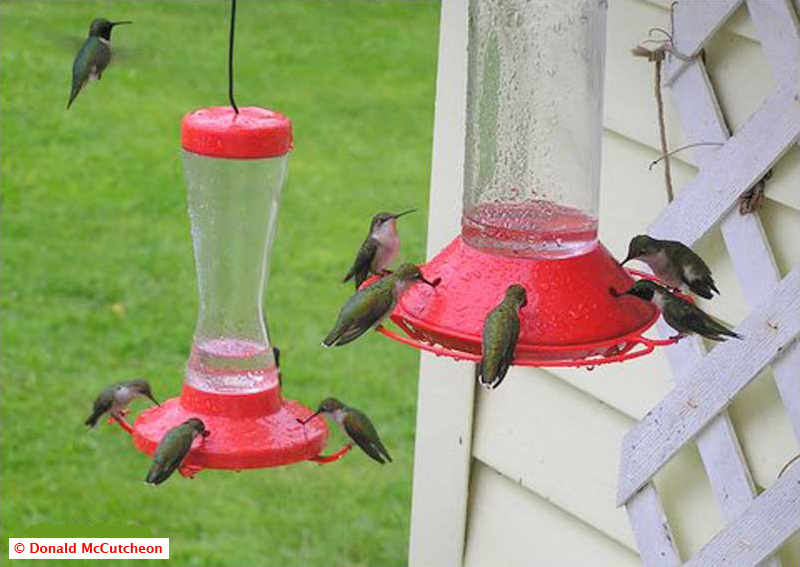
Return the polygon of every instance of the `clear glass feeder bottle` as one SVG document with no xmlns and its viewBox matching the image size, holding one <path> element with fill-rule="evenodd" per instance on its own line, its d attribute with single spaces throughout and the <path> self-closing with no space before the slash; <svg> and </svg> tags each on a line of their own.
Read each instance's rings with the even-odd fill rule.
<svg viewBox="0 0 800 567">
<path fill-rule="evenodd" d="M 607 0 L 469 0 L 469 48 L 467 125 L 462 233 L 465 243 L 485 251 L 532 258 L 566 258 L 587 252 L 596 244 L 601 152 L 603 86 Z"/>
<path fill-rule="evenodd" d="M 182 157 L 188 192 L 188 202 L 199 294 L 199 312 L 187 369 L 186 384 L 199 390 L 224 393 L 244 393 L 265 390 L 277 381 L 277 371 L 264 317 L 262 303 L 265 290 L 270 256 L 291 143 L 291 124 L 284 116 L 266 110 L 247 108 L 235 120 L 258 134 L 259 128 L 276 130 L 260 140 L 278 140 L 274 152 L 261 149 L 259 156 L 233 158 L 203 155 L 183 148 Z M 200 112 L 215 112 L 213 108 Z M 261 156 L 283 151 L 277 155 Z"/>
</svg>

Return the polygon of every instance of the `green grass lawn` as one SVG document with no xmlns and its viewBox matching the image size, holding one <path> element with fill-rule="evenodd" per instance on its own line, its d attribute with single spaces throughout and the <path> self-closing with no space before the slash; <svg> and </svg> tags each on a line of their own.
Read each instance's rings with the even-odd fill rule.
<svg viewBox="0 0 800 567">
<path fill-rule="evenodd" d="M 404 565 L 407 555 L 418 355 L 412 350 L 372 333 L 347 348 L 325 350 L 319 346 L 352 288 L 339 283 L 375 211 L 419 207 L 421 212 L 402 219 L 403 260 L 422 261 L 424 249 L 438 23 L 437 3 L 344 2 L 240 2 L 237 36 L 237 103 L 270 107 L 288 114 L 294 120 L 295 144 L 275 243 L 267 302 L 272 340 L 283 349 L 284 394 L 312 406 L 329 394 L 368 411 L 396 462 L 381 467 L 356 450 L 338 463 L 322 467 L 312 463 L 241 473 L 205 470 L 192 482 L 176 476 L 156 490 L 142 484 L 149 462 L 120 430 L 105 425 L 90 433 L 81 425 L 99 388 L 110 382 L 140 375 L 150 379 L 160 399 L 178 395 L 195 322 L 197 299 L 184 184 L 178 154 L 181 115 L 202 106 L 226 104 L 226 49 L 229 6 L 226 2 L 1 2 L 0 88 L 2 151 L 2 557 L 7 557 L 7 539 L 36 523 L 104 521 L 133 522 L 150 528 L 154 537 L 171 537 L 171 565 Z M 90 84 L 66 112 L 72 60 L 92 17 L 134 20 L 113 32 L 120 54 L 98 83 Z M 337 448 L 344 438 L 334 431 L 330 443 Z M 148 404 L 136 402 L 134 414 Z"/>
</svg>

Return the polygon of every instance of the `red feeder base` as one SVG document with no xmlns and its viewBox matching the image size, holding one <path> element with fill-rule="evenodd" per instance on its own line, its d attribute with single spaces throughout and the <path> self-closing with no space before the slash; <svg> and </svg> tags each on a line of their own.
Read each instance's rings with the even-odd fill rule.
<svg viewBox="0 0 800 567">
<path fill-rule="evenodd" d="M 406 337 L 385 328 L 378 329 L 385 335 L 420 349 L 455 358 L 475 361 L 480 359 L 483 323 L 487 313 L 500 302 L 509 284 L 518 283 L 526 287 L 528 304 L 521 312 L 521 329 L 514 364 L 525 366 L 590 366 L 644 356 L 658 346 L 676 342 L 647 339 L 641 335 L 655 323 L 660 313 L 654 305 L 631 296 L 616 297 L 611 291 L 621 292 L 630 288 L 634 281 L 600 243 L 586 254 L 569 258 L 541 260 L 503 256 L 482 252 L 467 245 L 459 237 L 421 269 L 428 279 L 442 278 L 436 289 L 420 285 L 414 286 L 401 298 L 391 318 L 405 333 Z"/>
<path fill-rule="evenodd" d="M 232 394 L 204 392 L 184 384 L 182 396 L 165 401 L 160 407 L 150 408 L 139 415 L 132 428 L 125 423 L 119 424 L 131 433 L 136 447 L 147 454 L 153 454 L 158 444 L 168 430 L 192 417 L 201 418 L 209 433 L 206 437 L 198 437 L 180 471 L 185 476 L 191 476 L 203 468 L 226 469 L 242 469 L 272 467 L 307 460 L 326 462 L 336 460 L 349 450 L 349 445 L 331 456 L 320 456 L 329 434 L 323 419 L 314 419 L 303 425 L 296 420 L 308 418 L 312 411 L 296 402 L 282 399 L 276 376 L 274 382 L 268 389 L 254 393 Z"/>
</svg>

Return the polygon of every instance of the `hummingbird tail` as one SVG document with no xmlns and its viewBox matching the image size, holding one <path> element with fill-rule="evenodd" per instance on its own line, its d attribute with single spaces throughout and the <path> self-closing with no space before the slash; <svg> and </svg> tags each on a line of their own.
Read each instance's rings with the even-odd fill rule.
<svg viewBox="0 0 800 567">
<path fill-rule="evenodd" d="M 80 84 L 77 88 L 73 87 L 66 108 L 69 109 L 78 95 L 80 91 Z"/>
<path fill-rule="evenodd" d="M 104 411 L 95 411 L 85 420 L 84 425 L 88 426 L 92 428 L 96 427 L 99 418 L 103 415 Z"/>
<path fill-rule="evenodd" d="M 154 486 L 158 485 L 162 483 L 170 476 L 169 473 L 165 474 L 166 470 L 154 464 L 149 471 L 145 479 L 146 484 Z"/>
</svg>

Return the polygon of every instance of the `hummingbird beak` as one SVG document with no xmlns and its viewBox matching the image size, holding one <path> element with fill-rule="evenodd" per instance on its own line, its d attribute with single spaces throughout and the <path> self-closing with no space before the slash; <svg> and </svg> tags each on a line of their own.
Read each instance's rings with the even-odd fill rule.
<svg viewBox="0 0 800 567">
<path fill-rule="evenodd" d="M 437 287 L 441 282 L 441 278 L 437 278 L 431 282 L 431 281 L 427 280 L 424 276 L 420 275 L 420 281 L 432 287 L 433 288 Z"/>
<path fill-rule="evenodd" d="M 159 408 L 161 404 L 151 395 L 146 396 L 152 401 L 153 401 Z"/>
<path fill-rule="evenodd" d="M 115 26 L 125 24 L 131 24 L 134 22 L 130 21 L 119 21 L 115 22 L 111 22 L 112 27 Z"/>
<path fill-rule="evenodd" d="M 322 411 L 318 410 L 304 420 L 302 420 L 298 418 L 297 419 L 298 422 L 304 425 L 306 424 L 315 417 L 321 413 L 321 412 Z"/>
<path fill-rule="evenodd" d="M 624 264 L 628 262 L 634 258 L 629 254 L 620 264 L 620 266 L 624 266 Z"/>
<path fill-rule="evenodd" d="M 393 218 L 396 219 L 406 215 L 417 211 L 419 209 L 413 208 L 394 215 L 393 214 Z"/>
</svg>

